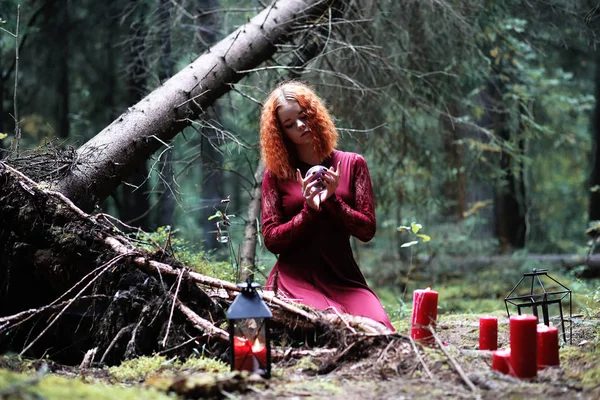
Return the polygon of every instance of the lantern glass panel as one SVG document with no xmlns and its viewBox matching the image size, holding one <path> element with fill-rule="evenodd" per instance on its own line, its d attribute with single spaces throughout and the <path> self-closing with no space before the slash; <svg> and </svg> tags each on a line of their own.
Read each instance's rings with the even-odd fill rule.
<svg viewBox="0 0 600 400">
<path fill-rule="evenodd" d="M 267 371 L 267 353 L 266 320 L 263 318 L 250 318 L 246 319 L 232 320 L 233 326 L 233 346 L 234 368 L 236 370 L 254 372 L 261 374 Z"/>
</svg>

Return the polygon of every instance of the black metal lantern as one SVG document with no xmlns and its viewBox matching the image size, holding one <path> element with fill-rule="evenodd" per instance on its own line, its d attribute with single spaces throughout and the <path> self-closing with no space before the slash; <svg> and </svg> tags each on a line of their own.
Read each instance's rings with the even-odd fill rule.
<svg viewBox="0 0 600 400">
<path fill-rule="evenodd" d="M 237 285 L 241 289 L 241 293 L 235 299 L 227 311 L 226 316 L 229 322 L 231 370 L 247 371 L 259 374 L 266 378 L 270 377 L 271 367 L 271 354 L 268 321 L 273 315 L 256 290 L 261 285 L 248 281 Z"/>
<path fill-rule="evenodd" d="M 554 308 L 558 309 L 560 324 L 560 328 L 564 342 L 567 342 L 565 326 L 565 320 L 563 311 L 562 300 L 568 296 L 569 306 L 569 316 L 568 321 L 570 330 L 569 337 L 569 344 L 572 340 L 572 294 L 571 290 L 553 278 L 548 275 L 547 270 L 538 270 L 534 268 L 531 273 L 524 273 L 522 278 L 506 297 L 505 302 L 508 317 L 510 318 L 509 304 L 517 307 L 518 315 L 522 314 L 523 309 L 532 308 L 532 314 L 539 318 L 539 313 L 538 308 L 541 308 L 543 323 L 548 326 L 550 325 L 550 309 Z"/>
</svg>

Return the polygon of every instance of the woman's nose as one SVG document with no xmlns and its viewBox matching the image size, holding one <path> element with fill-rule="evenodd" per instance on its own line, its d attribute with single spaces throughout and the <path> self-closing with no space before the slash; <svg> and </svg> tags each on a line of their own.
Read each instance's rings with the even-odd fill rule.
<svg viewBox="0 0 600 400">
<path fill-rule="evenodd" d="M 301 120 L 299 120 L 301 119 L 297 120 L 297 125 L 298 129 L 301 129 L 305 127 L 305 123 Z"/>
</svg>

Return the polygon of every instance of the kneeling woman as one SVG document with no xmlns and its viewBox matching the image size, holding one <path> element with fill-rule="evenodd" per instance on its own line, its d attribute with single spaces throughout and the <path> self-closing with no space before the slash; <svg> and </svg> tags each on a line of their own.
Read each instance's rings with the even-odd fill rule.
<svg viewBox="0 0 600 400">
<path fill-rule="evenodd" d="M 266 167 L 262 188 L 262 231 L 267 249 L 280 255 L 267 280 L 267 286 L 275 287 L 287 297 L 321 310 L 334 309 L 339 312 L 371 318 L 394 330 L 387 315 L 375 293 L 369 288 L 354 258 L 350 244 L 351 235 L 365 242 L 372 239 L 376 230 L 376 222 L 372 184 L 365 159 L 359 154 L 335 150 L 338 136 L 331 118 L 322 101 L 311 88 L 300 82 L 293 81 L 281 84 L 269 95 L 262 109 L 260 133 L 262 157 Z M 327 167 L 320 181 L 311 181 L 310 177 L 305 177 L 308 170 L 317 164 Z"/>
</svg>

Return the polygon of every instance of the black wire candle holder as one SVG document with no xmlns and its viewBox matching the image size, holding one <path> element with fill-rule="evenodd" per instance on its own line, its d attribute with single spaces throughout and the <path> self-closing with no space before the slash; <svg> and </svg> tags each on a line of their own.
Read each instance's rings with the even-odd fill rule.
<svg viewBox="0 0 600 400">
<path fill-rule="evenodd" d="M 530 273 L 524 273 L 520 280 L 505 298 L 505 304 L 508 318 L 510 318 L 509 304 L 516 307 L 518 315 L 522 314 L 524 310 L 530 308 L 533 315 L 540 318 L 539 311 L 541 308 L 541 316 L 544 324 L 550 327 L 550 308 L 558 307 L 560 322 L 560 327 L 564 343 L 567 343 L 567 339 L 562 301 L 568 297 L 569 307 L 569 344 L 572 344 L 572 291 L 555 279 L 549 276 L 546 269 L 535 269 Z"/>
</svg>

